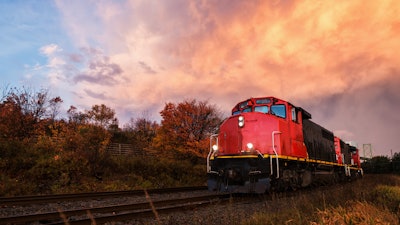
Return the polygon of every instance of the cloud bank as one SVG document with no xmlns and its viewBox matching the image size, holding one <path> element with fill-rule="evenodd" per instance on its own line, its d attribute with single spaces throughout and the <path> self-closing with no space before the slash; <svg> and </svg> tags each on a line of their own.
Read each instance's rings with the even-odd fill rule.
<svg viewBox="0 0 400 225">
<path fill-rule="evenodd" d="M 63 60 L 48 63 L 57 66 L 58 73 L 59 83 L 74 85 L 75 101 L 82 105 L 105 104 L 116 109 L 119 117 L 123 120 L 144 111 L 151 112 L 155 118 L 166 102 L 176 102 L 186 98 L 207 99 L 228 113 L 235 103 L 249 97 L 272 95 L 288 100 L 307 109 L 312 113 L 315 121 L 340 134 L 346 139 L 354 139 L 360 143 L 373 143 L 382 153 L 387 154 L 389 148 L 400 149 L 394 137 L 399 133 L 399 116 L 393 112 L 400 110 L 399 79 L 400 54 L 396 51 L 400 48 L 400 2 L 387 0 L 379 1 L 261 1 L 251 0 L 193 1 L 181 0 L 157 1 L 132 0 L 128 1 L 56 1 L 65 29 L 79 51 L 57 53 Z M 51 48 L 47 50 L 50 61 Z"/>
</svg>

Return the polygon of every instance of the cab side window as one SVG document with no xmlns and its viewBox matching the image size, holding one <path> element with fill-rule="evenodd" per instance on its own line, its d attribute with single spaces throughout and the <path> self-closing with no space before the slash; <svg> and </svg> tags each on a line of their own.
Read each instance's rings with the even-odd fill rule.
<svg viewBox="0 0 400 225">
<path fill-rule="evenodd" d="M 235 111 L 231 114 L 233 115 L 237 115 L 241 113 L 241 111 L 239 110 L 237 111 Z"/>
<path fill-rule="evenodd" d="M 297 112 L 296 108 L 293 107 L 291 110 L 292 121 L 296 122 L 297 123 L 298 123 Z"/>
</svg>

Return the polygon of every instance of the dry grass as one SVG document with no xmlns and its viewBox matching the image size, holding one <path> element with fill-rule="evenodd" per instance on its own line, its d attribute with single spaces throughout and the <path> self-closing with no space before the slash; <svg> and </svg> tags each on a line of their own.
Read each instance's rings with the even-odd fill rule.
<svg viewBox="0 0 400 225">
<path fill-rule="evenodd" d="M 266 204 L 266 209 L 259 213 L 254 214 L 250 220 L 242 221 L 242 225 L 261 225 L 302 224 L 315 225 L 319 224 L 340 225 L 344 224 L 351 225 L 360 224 L 364 225 L 371 224 L 400 224 L 400 176 L 388 175 L 369 175 L 360 180 L 342 185 L 328 191 L 316 190 L 311 193 L 291 198 L 281 198 L 277 197 L 273 201 Z"/>
<path fill-rule="evenodd" d="M 349 224 L 348 225 L 356 224 L 363 225 L 377 225 L 375 224 L 387 225 L 398 224 L 398 220 L 397 216 L 388 210 L 378 207 L 373 204 L 366 202 L 354 202 L 350 201 L 344 206 L 340 206 L 327 209 L 323 211 L 318 211 L 318 217 L 319 217 L 317 222 L 311 222 L 310 224 L 315 225 L 319 224 L 330 225 Z"/>
</svg>

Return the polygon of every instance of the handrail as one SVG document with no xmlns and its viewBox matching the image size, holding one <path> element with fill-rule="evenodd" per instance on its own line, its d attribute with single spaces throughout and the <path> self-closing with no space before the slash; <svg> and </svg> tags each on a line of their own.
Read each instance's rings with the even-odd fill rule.
<svg viewBox="0 0 400 225">
<path fill-rule="evenodd" d="M 210 150 L 207 157 L 207 173 L 211 172 L 210 159 L 213 154 L 212 141 L 216 136 L 216 143 L 218 147 L 218 134 L 214 134 L 210 136 Z"/>
<path fill-rule="evenodd" d="M 277 174 L 276 178 L 279 178 L 279 157 L 275 147 L 275 135 L 277 134 L 281 134 L 281 132 L 279 131 L 273 131 L 272 134 L 272 145 L 273 151 L 276 157 L 276 164 Z M 270 163 L 271 175 L 273 175 L 273 167 L 272 162 L 272 158 L 270 155 Z"/>
<path fill-rule="evenodd" d="M 256 151 L 259 157 L 264 158 L 264 155 L 260 152 L 257 150 Z"/>
<path fill-rule="evenodd" d="M 345 176 L 350 177 L 351 175 L 350 167 L 347 165 L 344 166 L 345 172 Z"/>
</svg>

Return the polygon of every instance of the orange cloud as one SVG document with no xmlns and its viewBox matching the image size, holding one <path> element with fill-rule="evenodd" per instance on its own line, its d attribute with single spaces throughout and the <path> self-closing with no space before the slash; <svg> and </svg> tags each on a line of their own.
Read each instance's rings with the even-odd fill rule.
<svg viewBox="0 0 400 225">
<path fill-rule="evenodd" d="M 370 143 L 382 149 L 400 150 L 400 146 L 396 141 L 399 130 L 400 93 L 397 89 L 400 85 L 400 2 L 396 0 L 364 1 L 332 1 L 294 0 L 258 1 L 229 0 L 209 1 L 185 0 L 151 1 L 147 0 L 107 1 L 55 1 L 63 20 L 63 26 L 76 46 L 75 50 L 66 49 L 60 44 L 44 46 L 41 50 L 48 59 L 49 77 L 52 84 L 63 90 L 70 90 L 75 98 L 73 104 L 88 108 L 95 104 L 104 104 L 115 109 L 121 123 L 145 111 L 157 120 L 165 102 L 177 102 L 189 97 L 208 101 L 217 105 L 227 114 L 234 104 L 249 97 L 273 95 L 290 101 L 305 108 L 312 113 L 315 121 L 348 140 L 352 139 L 362 143 Z"/>
<path fill-rule="evenodd" d="M 130 107 L 135 110 L 146 109 L 147 105 L 158 105 L 160 110 L 166 101 L 178 101 L 188 97 L 209 99 L 229 109 L 237 101 L 251 96 L 274 95 L 295 101 L 351 92 L 389 78 L 394 68 L 398 69 L 400 55 L 396 52 L 400 47 L 399 37 L 400 23 L 400 4 L 397 0 L 369 1 L 233 1 L 185 1 L 175 0 L 158 2 L 135 0 L 123 2 L 77 2 L 73 4 L 58 2 L 67 28 L 71 28 L 71 37 L 77 41 L 78 45 L 89 45 L 94 41 L 109 57 L 111 63 L 119 66 L 125 77 L 117 87 L 108 87 L 95 84 L 86 84 L 80 89 L 109 95 L 114 107 Z M 94 102 L 88 98 L 86 102 Z"/>
</svg>

